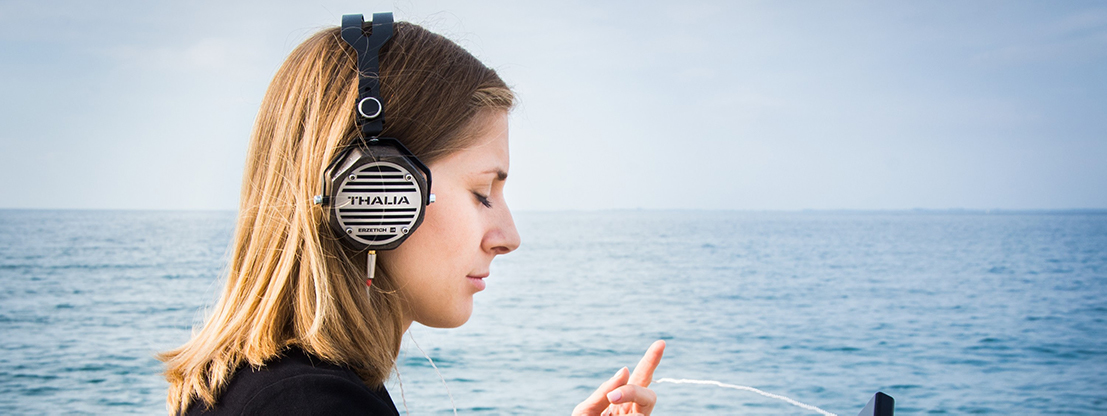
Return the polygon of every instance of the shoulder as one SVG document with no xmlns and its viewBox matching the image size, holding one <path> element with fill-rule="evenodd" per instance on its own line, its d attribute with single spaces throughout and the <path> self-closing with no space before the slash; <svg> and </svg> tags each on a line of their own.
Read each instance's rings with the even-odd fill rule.
<svg viewBox="0 0 1107 416">
<path fill-rule="evenodd" d="M 292 349 L 281 357 L 258 369 L 245 367 L 238 370 L 225 390 L 220 396 L 214 408 L 205 410 L 203 404 L 193 405 L 186 415 L 270 415 L 274 414 L 291 415 L 399 415 L 383 386 L 378 390 L 370 389 L 348 368 L 324 362 L 297 349 Z"/>
</svg>

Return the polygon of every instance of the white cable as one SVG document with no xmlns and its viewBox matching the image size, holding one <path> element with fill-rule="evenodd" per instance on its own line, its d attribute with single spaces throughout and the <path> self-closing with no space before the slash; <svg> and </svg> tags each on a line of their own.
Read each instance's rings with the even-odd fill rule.
<svg viewBox="0 0 1107 416">
<path fill-rule="evenodd" d="M 402 379 L 399 368 L 399 365 L 395 365 L 395 370 L 400 389 L 401 397 L 406 416 L 410 416 L 410 412 L 406 401 L 406 397 L 403 385 Z"/>
<path fill-rule="evenodd" d="M 453 410 L 454 415 L 457 416 L 457 408 L 451 393 L 445 380 L 441 373 L 433 361 L 418 344 L 409 331 L 408 334 L 409 338 L 411 340 L 428 361 L 434 370 L 440 378 L 450 399 Z"/>
<path fill-rule="evenodd" d="M 782 400 L 799 407 L 817 412 L 825 416 L 837 416 L 836 414 L 828 412 L 817 407 L 799 402 L 784 396 L 766 392 L 752 387 L 729 384 L 711 380 L 674 379 L 670 378 L 662 378 L 655 381 L 657 383 L 689 384 L 710 385 L 726 388 L 753 392 L 766 397 Z"/>
</svg>

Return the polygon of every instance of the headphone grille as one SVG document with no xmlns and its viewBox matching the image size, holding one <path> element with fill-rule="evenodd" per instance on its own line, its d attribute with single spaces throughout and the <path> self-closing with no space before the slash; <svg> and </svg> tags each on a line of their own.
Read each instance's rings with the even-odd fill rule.
<svg viewBox="0 0 1107 416">
<path fill-rule="evenodd" d="M 422 206 L 422 194 L 419 183 L 408 170 L 398 164 L 382 161 L 367 163 L 342 180 L 335 202 L 336 218 L 348 237 L 372 248 L 390 243 L 404 237 L 414 226 L 420 217 Z"/>
</svg>

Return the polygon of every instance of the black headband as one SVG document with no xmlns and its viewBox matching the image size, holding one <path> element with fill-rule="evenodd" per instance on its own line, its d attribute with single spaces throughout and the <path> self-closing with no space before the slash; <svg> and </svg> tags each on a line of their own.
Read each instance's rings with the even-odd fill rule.
<svg viewBox="0 0 1107 416">
<path fill-rule="evenodd" d="M 393 19 L 392 12 L 373 13 L 372 26 L 370 35 L 365 35 L 363 14 L 342 15 L 341 37 L 357 52 L 357 63 L 359 76 L 358 87 L 357 124 L 361 127 L 362 137 L 367 138 L 375 137 L 383 131 L 384 119 L 383 103 L 380 98 L 379 65 L 379 50 L 391 36 Z"/>
</svg>

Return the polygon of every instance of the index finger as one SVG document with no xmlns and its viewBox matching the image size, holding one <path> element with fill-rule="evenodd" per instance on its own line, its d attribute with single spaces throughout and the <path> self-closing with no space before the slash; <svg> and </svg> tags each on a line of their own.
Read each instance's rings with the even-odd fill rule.
<svg viewBox="0 0 1107 416">
<path fill-rule="evenodd" d="M 628 383 L 644 387 L 648 387 L 652 380 L 653 373 L 661 359 L 666 345 L 663 340 L 658 340 L 653 343 L 639 362 L 630 376 Z"/>
</svg>

